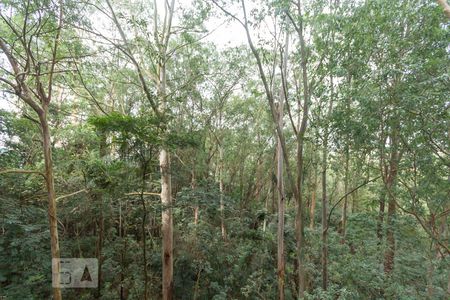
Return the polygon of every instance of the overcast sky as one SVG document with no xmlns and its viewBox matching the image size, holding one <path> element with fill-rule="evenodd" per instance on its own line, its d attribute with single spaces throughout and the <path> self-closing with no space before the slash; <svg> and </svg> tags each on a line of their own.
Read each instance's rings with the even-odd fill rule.
<svg viewBox="0 0 450 300">
<path fill-rule="evenodd" d="M 222 15 L 210 18 L 205 24 L 207 29 L 210 33 L 204 40 L 215 43 L 220 48 L 233 47 L 245 44 L 247 43 L 244 31 L 240 24 L 234 21 L 227 22 L 225 16 Z M 0 109 L 6 109 L 11 110 L 13 107 L 10 102 L 6 99 L 5 95 L 0 95 Z M 192 0 L 176 0 L 176 7 L 181 8 L 188 8 L 192 6 Z M 156 0 L 159 8 L 159 13 L 163 12 L 162 8 L 166 0 Z M 0 64 L 5 64 L 4 56 L 0 53 Z M 94 24 L 100 22 L 102 18 L 96 15 L 96 20 L 93 20 Z M 177 24 L 177 16 L 175 16 L 174 23 Z M 249 5 L 252 6 L 248 1 Z"/>
</svg>

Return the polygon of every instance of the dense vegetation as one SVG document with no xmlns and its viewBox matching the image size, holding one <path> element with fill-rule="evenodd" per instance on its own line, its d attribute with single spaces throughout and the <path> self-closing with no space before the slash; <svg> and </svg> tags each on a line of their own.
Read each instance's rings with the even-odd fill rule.
<svg viewBox="0 0 450 300">
<path fill-rule="evenodd" d="M 0 299 L 412 299 L 448 299 L 450 295 L 449 105 L 450 93 L 449 26 L 450 10 L 446 1 L 338 0 L 323 1 L 277 0 L 130 1 L 114 0 L 5 0 L 0 3 L 0 289 Z M 52 289 L 52 257 L 93 257 L 99 259 L 99 284 L 97 289 Z M 210 38 L 216 34 L 210 24 L 239 26 L 233 34 L 245 37 L 246 44 L 219 45 Z"/>
</svg>

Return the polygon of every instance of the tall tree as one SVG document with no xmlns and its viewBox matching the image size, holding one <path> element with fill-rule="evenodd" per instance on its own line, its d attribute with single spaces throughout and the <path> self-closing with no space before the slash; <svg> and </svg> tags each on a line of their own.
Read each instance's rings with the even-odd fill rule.
<svg viewBox="0 0 450 300">
<path fill-rule="evenodd" d="M 2 20 L 2 27 L 7 29 L 6 34 L 0 37 L 0 48 L 8 61 L 11 69 L 1 75 L 0 80 L 8 86 L 12 94 L 17 96 L 37 114 L 38 120 L 32 119 L 40 125 L 44 160 L 44 173 L 36 172 L 44 177 L 47 191 L 48 205 L 48 214 L 50 231 L 53 284 L 53 299 L 61 299 L 60 278 L 60 267 L 59 263 L 60 253 L 56 204 L 56 194 L 55 189 L 50 126 L 48 119 L 50 105 L 54 91 L 54 78 L 56 73 L 62 71 L 57 68 L 60 58 L 60 51 L 59 47 L 63 25 L 63 1 L 59 1 L 57 5 L 51 8 L 40 5 L 43 3 L 35 3 L 28 1 L 23 3 L 12 3 L 10 9 L 20 12 L 21 22 L 20 26 L 14 20 L 15 16 L 7 16 L 5 11 L 0 11 L 0 16 Z M 48 39 L 52 46 L 40 48 L 38 44 L 43 43 L 44 39 Z M 50 58 L 44 63 L 38 60 L 41 55 Z M 28 171 L 16 170 L 20 173 Z M 1 171 L 5 174 L 10 171 Z M 18 45 L 14 41 L 19 41 Z"/>
</svg>

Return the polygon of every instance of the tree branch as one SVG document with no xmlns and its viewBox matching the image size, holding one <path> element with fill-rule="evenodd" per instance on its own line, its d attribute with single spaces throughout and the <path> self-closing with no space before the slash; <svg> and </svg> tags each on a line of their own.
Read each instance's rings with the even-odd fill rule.
<svg viewBox="0 0 450 300">
<path fill-rule="evenodd" d="M 83 189 L 78 191 L 77 191 L 69 194 L 60 196 L 55 199 L 56 201 L 60 201 L 59 200 L 73 196 L 83 192 L 87 192 L 89 190 L 85 189 Z"/>
<path fill-rule="evenodd" d="M 129 192 L 131 193 L 126 193 L 123 195 L 128 196 L 132 196 L 149 195 L 158 196 L 162 195 L 160 193 L 150 192 Z"/>
<path fill-rule="evenodd" d="M 63 5 L 62 0 L 60 0 L 59 3 L 59 16 L 58 25 L 55 38 L 54 41 L 54 45 L 52 51 L 52 58 L 50 68 L 48 83 L 48 94 L 46 98 L 41 100 L 46 102 L 47 104 L 51 101 L 52 93 L 54 71 L 57 60 L 56 55 L 57 57 L 57 51 L 60 39 L 61 32 L 63 24 Z"/>
<path fill-rule="evenodd" d="M 325 233 L 328 231 L 331 217 L 333 211 L 342 200 L 346 198 L 346 197 L 362 187 L 381 178 L 381 174 L 380 176 L 378 176 L 369 180 L 367 180 L 347 193 L 340 198 L 333 206 L 330 210 L 327 220 L 327 226 L 324 231 Z"/>
<path fill-rule="evenodd" d="M 39 104 L 34 101 L 31 97 L 28 88 L 24 82 L 22 76 L 23 72 L 20 71 L 18 62 L 17 61 L 12 54 L 10 50 L 2 38 L 0 36 L 0 48 L 6 56 L 12 68 L 16 78 L 16 80 L 20 88 L 15 90 L 15 94 L 17 95 L 25 102 L 34 110 L 40 115 L 43 111 Z"/>
<path fill-rule="evenodd" d="M 7 169 L 5 170 L 0 170 L 0 175 L 3 174 L 17 173 L 20 174 L 36 174 L 41 175 L 45 180 L 46 176 L 41 172 L 32 170 L 14 169 Z"/>
</svg>

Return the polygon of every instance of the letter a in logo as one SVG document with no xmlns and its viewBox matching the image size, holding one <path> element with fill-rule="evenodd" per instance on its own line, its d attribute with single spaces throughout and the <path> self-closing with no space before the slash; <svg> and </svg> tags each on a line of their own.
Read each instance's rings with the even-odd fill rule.
<svg viewBox="0 0 450 300">
<path fill-rule="evenodd" d="M 84 269 L 83 274 L 80 281 L 82 282 L 83 281 L 92 281 L 91 276 L 88 269 L 87 264 Z"/>
</svg>

